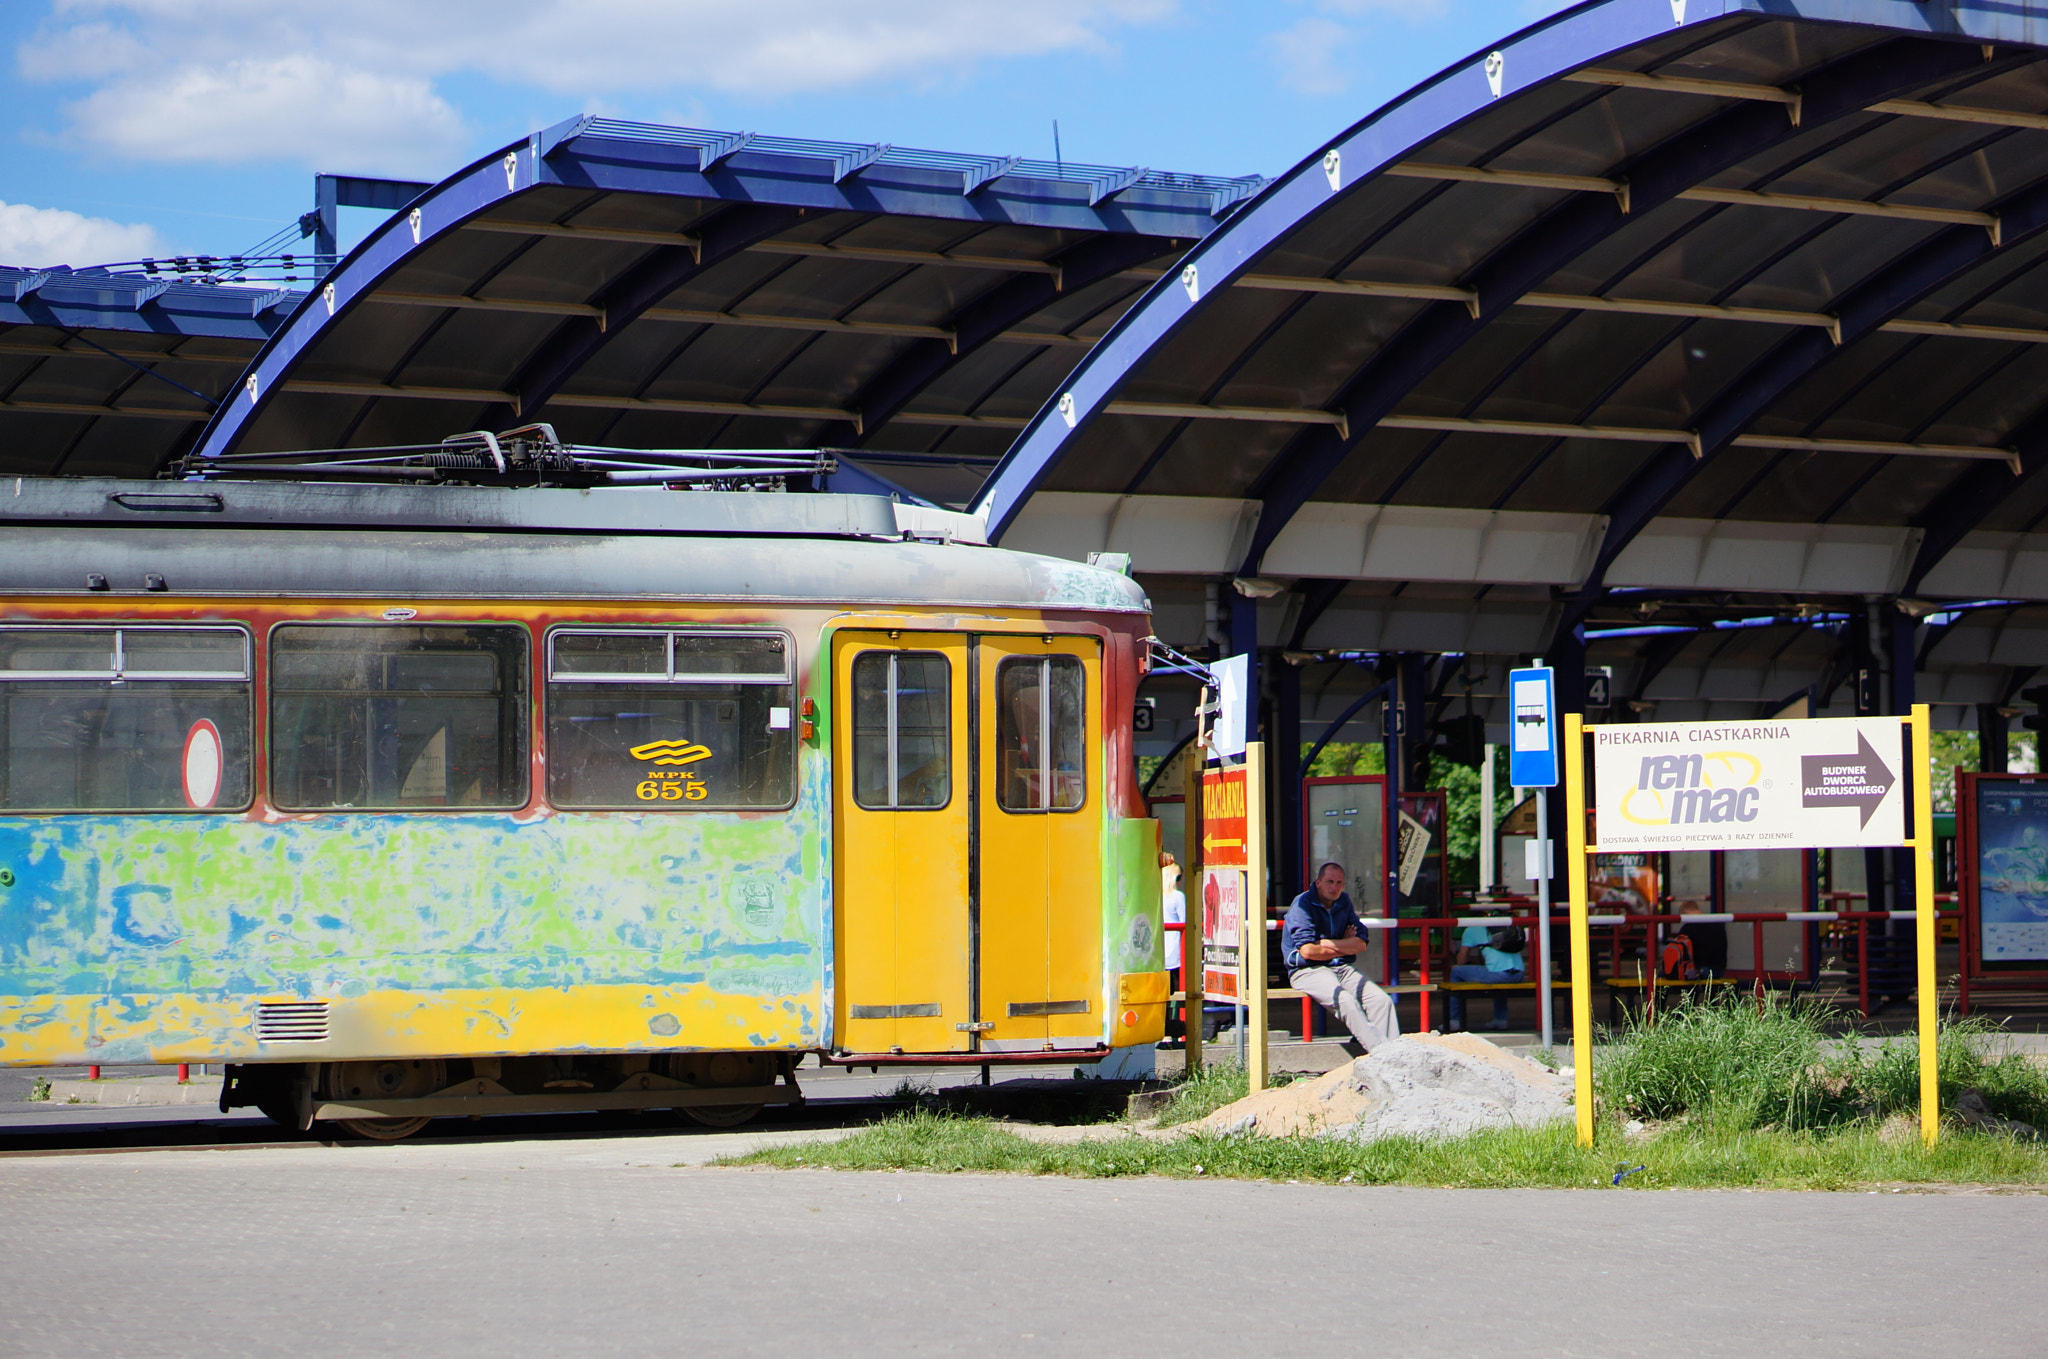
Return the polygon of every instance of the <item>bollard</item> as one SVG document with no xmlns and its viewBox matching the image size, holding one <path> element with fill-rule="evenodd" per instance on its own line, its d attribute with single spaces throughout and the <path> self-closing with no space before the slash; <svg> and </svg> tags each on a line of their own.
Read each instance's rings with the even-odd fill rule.
<svg viewBox="0 0 2048 1359">
<path fill-rule="evenodd" d="M 182 1063 L 177 1065 L 177 1080 L 179 1084 L 188 1084 L 190 1079 L 190 1064 Z"/>
<path fill-rule="evenodd" d="M 101 1079 L 101 1070 L 99 1065 L 91 1065 L 88 1069 L 88 1080 L 93 1081 L 97 1081 Z"/>
</svg>

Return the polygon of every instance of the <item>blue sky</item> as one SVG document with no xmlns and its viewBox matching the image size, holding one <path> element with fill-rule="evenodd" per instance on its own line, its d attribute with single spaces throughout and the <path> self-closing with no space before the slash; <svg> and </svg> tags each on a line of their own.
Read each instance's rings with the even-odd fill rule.
<svg viewBox="0 0 2048 1359">
<path fill-rule="evenodd" d="M 1055 118 L 1066 160 L 1218 174 L 1279 173 L 1384 100 L 1563 3 L 1559 0 L 864 0 L 314 0 L 6 0 L 0 27 L 15 70 L 0 87 L 0 265 L 88 264 L 155 255 L 243 251 L 309 209 L 317 170 L 436 180 L 477 155 L 580 112 L 714 128 L 981 153 L 1051 157 Z M 344 248 L 375 219 L 346 212 Z"/>
</svg>

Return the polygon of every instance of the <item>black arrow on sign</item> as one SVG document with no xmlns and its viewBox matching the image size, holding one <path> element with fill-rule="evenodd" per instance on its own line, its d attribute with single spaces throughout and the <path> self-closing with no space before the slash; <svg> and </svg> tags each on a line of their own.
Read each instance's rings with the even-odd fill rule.
<svg viewBox="0 0 2048 1359">
<path fill-rule="evenodd" d="M 1876 809 L 1893 787 L 1894 774 L 1882 761 L 1859 729 L 1857 753 L 1853 755 L 1802 755 L 1803 808 L 1853 806 L 1861 809 L 1861 827 L 1866 827 Z"/>
</svg>

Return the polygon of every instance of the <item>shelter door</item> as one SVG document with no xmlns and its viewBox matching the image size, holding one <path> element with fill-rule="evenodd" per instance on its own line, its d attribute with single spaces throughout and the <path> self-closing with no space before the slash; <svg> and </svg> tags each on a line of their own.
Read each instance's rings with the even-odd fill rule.
<svg viewBox="0 0 2048 1359">
<path fill-rule="evenodd" d="M 975 802 L 969 708 L 969 639 L 960 633 L 841 632 L 833 643 L 836 903 L 839 1047 L 851 1052 L 965 1052 L 972 1045 L 972 849 Z"/>
<path fill-rule="evenodd" d="M 975 639 L 980 798 L 979 970 L 983 1049 L 1017 1051 L 1093 1047 L 1105 1032 L 1102 995 L 1103 911 L 1101 828 L 1101 648 L 1093 638 L 983 635 Z"/>
</svg>

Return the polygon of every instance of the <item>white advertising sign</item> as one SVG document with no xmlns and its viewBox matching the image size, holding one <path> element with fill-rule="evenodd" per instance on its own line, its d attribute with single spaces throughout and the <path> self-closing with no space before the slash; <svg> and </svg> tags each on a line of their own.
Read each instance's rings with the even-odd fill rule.
<svg viewBox="0 0 2048 1359">
<path fill-rule="evenodd" d="M 1212 732 L 1212 755 L 1225 758 L 1241 758 L 1245 753 L 1249 739 L 1248 696 L 1249 665 L 1247 655 L 1240 654 L 1224 658 L 1212 664 L 1211 670 L 1220 685 L 1218 717 Z"/>
<path fill-rule="evenodd" d="M 1744 722 L 1705 722 L 1602 726 L 1593 729 L 1597 850 L 1620 851 L 1898 846 L 1907 840 L 1902 717 Z"/>
</svg>

